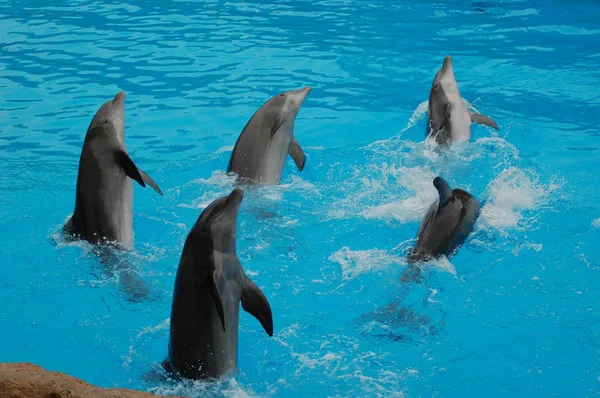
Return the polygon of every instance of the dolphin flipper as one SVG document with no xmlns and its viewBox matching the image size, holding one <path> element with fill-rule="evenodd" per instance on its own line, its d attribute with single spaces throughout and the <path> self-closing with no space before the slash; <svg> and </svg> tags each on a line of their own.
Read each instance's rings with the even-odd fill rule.
<svg viewBox="0 0 600 398">
<path fill-rule="evenodd" d="M 305 163 L 305 156 L 303 151 L 300 145 L 297 140 L 293 138 L 290 145 L 288 149 L 288 152 L 296 164 L 300 172 L 301 171 L 302 171 L 304 167 Z"/>
<path fill-rule="evenodd" d="M 137 182 L 143 187 L 146 187 L 146 183 L 152 187 L 152 188 L 161 195 L 163 194 L 157 184 L 145 173 L 137 167 L 133 161 L 125 151 L 120 150 L 115 153 L 115 158 L 117 162 L 122 168 L 128 176 Z"/>
<path fill-rule="evenodd" d="M 158 193 L 162 196 L 163 194 L 162 192 L 156 183 L 155 183 L 153 179 L 140 169 L 138 169 L 138 171 L 144 182 L 150 186 Z"/>
<path fill-rule="evenodd" d="M 284 118 L 283 116 L 279 116 L 274 122 L 271 129 L 270 136 L 272 138 L 284 122 Z"/>
<path fill-rule="evenodd" d="M 271 308 L 266 298 L 261 290 L 250 278 L 246 277 L 245 283 L 243 288 L 241 300 L 242 308 L 247 312 L 254 316 L 261 324 L 266 332 L 269 336 L 273 336 L 273 324 Z"/>
<path fill-rule="evenodd" d="M 497 130 L 499 130 L 498 126 L 494 120 L 486 116 L 480 114 L 472 113 L 471 114 L 471 121 L 475 123 L 486 125 L 493 128 Z"/>
<path fill-rule="evenodd" d="M 222 284 L 223 280 L 223 276 L 220 272 L 214 271 L 212 277 L 212 281 L 209 282 L 210 290 L 211 295 L 215 303 L 216 310 L 219 317 L 221 321 L 221 324 L 223 328 L 223 332 L 225 332 L 225 321 L 224 316 L 223 301 L 221 295 L 221 291 L 219 288 Z"/>
<path fill-rule="evenodd" d="M 125 172 L 127 176 L 128 176 L 137 182 L 144 187 L 146 186 L 140 173 L 138 169 L 133 161 L 125 151 L 121 150 L 115 152 L 115 160 L 121 167 Z"/>
<path fill-rule="evenodd" d="M 451 113 L 453 106 L 451 103 L 447 103 L 444 107 L 444 118 L 438 130 L 442 130 L 449 121 L 450 119 Z"/>
</svg>

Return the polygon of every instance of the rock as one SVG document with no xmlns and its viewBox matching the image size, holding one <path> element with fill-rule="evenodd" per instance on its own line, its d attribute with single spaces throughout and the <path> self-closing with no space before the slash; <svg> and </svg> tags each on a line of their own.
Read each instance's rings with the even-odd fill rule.
<svg viewBox="0 0 600 398">
<path fill-rule="evenodd" d="M 5 398 L 125 398 L 156 398 L 157 396 L 149 393 L 132 390 L 112 388 L 106 389 L 96 387 L 80 379 L 57 372 L 51 372 L 31 363 L 0 363 L 0 397 Z"/>
</svg>

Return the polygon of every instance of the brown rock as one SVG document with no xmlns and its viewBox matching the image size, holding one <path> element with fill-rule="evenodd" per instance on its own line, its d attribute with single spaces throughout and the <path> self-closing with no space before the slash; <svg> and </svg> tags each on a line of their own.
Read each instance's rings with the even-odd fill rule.
<svg viewBox="0 0 600 398">
<path fill-rule="evenodd" d="M 57 372 L 51 372 L 31 363 L 0 363 L 0 398 L 7 398 L 156 398 L 157 396 L 149 393 L 124 389 L 105 389 L 94 386 L 80 379 Z"/>
</svg>

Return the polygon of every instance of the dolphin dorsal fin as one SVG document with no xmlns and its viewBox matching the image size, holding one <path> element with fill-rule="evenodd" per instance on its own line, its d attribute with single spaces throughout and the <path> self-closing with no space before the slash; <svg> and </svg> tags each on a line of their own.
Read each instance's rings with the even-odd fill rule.
<svg viewBox="0 0 600 398">
<path fill-rule="evenodd" d="M 250 278 L 246 277 L 241 298 L 242 308 L 247 312 L 254 316 L 261 324 L 266 332 L 269 336 L 273 336 L 273 322 L 271 308 L 268 301 L 261 290 Z"/>
<path fill-rule="evenodd" d="M 222 295 L 220 287 L 221 287 L 223 280 L 223 275 L 219 272 L 215 270 L 212 275 L 212 281 L 209 281 L 210 293 L 214 301 L 217 313 L 221 321 L 223 332 L 225 332 L 225 324 Z"/>
<path fill-rule="evenodd" d="M 438 176 L 434 179 L 433 184 L 437 190 L 439 195 L 439 206 L 443 206 L 450 200 L 453 195 L 452 190 L 447 182 L 442 178 Z"/>
</svg>

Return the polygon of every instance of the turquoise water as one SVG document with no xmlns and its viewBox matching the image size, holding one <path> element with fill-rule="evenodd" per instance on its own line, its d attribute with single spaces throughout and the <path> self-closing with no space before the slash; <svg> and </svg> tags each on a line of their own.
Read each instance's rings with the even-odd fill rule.
<svg viewBox="0 0 600 398">
<path fill-rule="evenodd" d="M 28 361 L 106 387 L 123 387 L 188 396 L 591 396 L 600 394 L 600 326 L 598 280 L 600 247 L 599 160 L 600 8 L 591 1 L 502 1 L 472 2 L 310 1 L 246 2 L 204 1 L 122 2 L 27 0 L 0 3 L 0 361 Z M 240 319 L 239 373 L 216 383 L 173 383 L 146 377 L 166 357 L 173 281 L 185 237 L 203 208 L 235 186 L 224 172 L 235 140 L 251 115 L 272 95 L 308 85 L 313 87 L 296 120 L 295 134 L 307 156 L 306 170 L 299 172 L 288 157 L 281 186 L 247 189 L 238 224 L 238 255 L 246 271 L 269 297 L 276 331 L 270 339 L 255 319 L 243 312 Z M 135 185 L 134 251 L 126 256 L 152 293 L 146 302 L 129 302 L 119 288 L 119 274 L 103 271 L 89 244 L 64 242 L 61 227 L 73 211 L 78 162 L 86 129 L 99 106 L 121 90 L 126 90 L 126 135 L 130 157 L 160 185 L 165 197 Z M 406 268 L 405 255 L 436 192 L 431 183 L 436 174 L 476 195 L 484 205 L 474 233 L 455 257 L 428 264 L 422 283 L 399 281 Z M 451 54 L 462 95 L 477 110 L 494 118 L 501 130 L 496 132 L 474 124 L 471 142 L 441 156 L 424 138 L 428 94 L 431 83 L 446 54 Z"/>
</svg>

